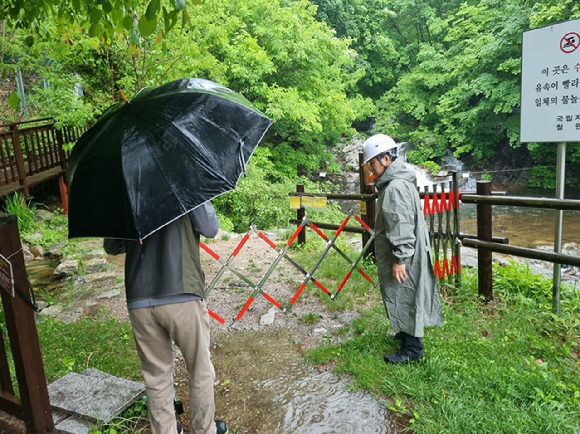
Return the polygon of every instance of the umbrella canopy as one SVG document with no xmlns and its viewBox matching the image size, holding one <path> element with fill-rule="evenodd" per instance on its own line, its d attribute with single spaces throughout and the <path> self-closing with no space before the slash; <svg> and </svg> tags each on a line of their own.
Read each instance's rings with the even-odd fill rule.
<svg viewBox="0 0 580 434">
<path fill-rule="evenodd" d="M 153 89 L 145 88 L 130 101 L 116 104 L 110 107 L 93 127 L 79 138 L 70 156 L 67 174 L 69 199 L 69 237 L 103 237 L 141 240 L 160 228 L 202 204 L 235 187 L 248 161 L 272 122 L 240 95 L 223 86 L 205 79 L 181 79 Z"/>
</svg>

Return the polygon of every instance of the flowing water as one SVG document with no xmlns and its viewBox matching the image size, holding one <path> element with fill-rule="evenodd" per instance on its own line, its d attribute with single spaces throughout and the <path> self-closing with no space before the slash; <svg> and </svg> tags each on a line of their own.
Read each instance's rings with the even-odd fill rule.
<svg viewBox="0 0 580 434">
<path fill-rule="evenodd" d="M 290 329 L 272 332 L 230 332 L 214 338 L 213 360 L 216 368 L 216 406 L 220 417 L 228 421 L 232 427 L 244 427 L 241 433 L 258 434 L 290 433 L 301 434 L 382 434 L 397 433 L 396 427 L 389 421 L 386 406 L 365 393 L 349 391 L 345 382 L 327 370 L 320 372 L 303 362 L 301 354 L 293 343 L 297 339 Z"/>
<path fill-rule="evenodd" d="M 492 209 L 492 224 L 494 236 L 507 237 L 510 245 L 532 248 L 545 247 L 553 248 L 556 232 L 556 222 L 558 211 L 550 209 L 500 206 L 494 205 Z M 564 245 L 568 243 L 580 244 L 580 211 L 564 211 L 563 216 L 562 240 Z M 460 204 L 460 228 L 462 233 L 477 234 L 476 205 L 468 204 Z M 533 197 L 554 198 L 556 193 L 552 191 L 533 189 L 519 189 L 517 190 L 507 190 L 507 195 L 512 196 Z M 564 198 L 576 200 L 580 199 L 580 190 L 566 189 Z"/>
<path fill-rule="evenodd" d="M 45 294 L 56 294 L 61 287 L 63 283 L 61 279 L 53 277 L 53 271 L 57 264 L 46 256 L 43 260 L 36 260 L 26 263 L 26 270 L 36 295 L 36 299 L 42 299 Z"/>
</svg>

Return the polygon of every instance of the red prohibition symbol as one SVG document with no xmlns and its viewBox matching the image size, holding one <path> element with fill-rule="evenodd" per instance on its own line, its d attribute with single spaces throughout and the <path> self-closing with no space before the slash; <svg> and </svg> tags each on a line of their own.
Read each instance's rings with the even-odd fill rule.
<svg viewBox="0 0 580 434">
<path fill-rule="evenodd" d="M 580 45 L 580 35 L 575 32 L 570 32 L 563 37 L 560 42 L 560 49 L 565 53 L 571 53 L 575 51 Z"/>
</svg>

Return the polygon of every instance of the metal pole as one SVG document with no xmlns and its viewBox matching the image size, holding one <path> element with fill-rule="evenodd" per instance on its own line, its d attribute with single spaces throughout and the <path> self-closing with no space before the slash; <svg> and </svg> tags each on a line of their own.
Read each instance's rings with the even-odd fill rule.
<svg viewBox="0 0 580 434">
<path fill-rule="evenodd" d="M 557 161 L 557 172 L 556 195 L 556 199 L 564 199 L 565 181 L 566 142 L 558 142 Z M 559 316 L 560 308 L 560 295 L 561 273 L 561 264 L 554 264 L 553 273 L 553 286 L 552 309 L 555 314 Z M 554 251 L 561 254 L 562 248 L 563 210 L 558 210 L 556 221 L 556 230 L 554 246 Z"/>
<path fill-rule="evenodd" d="M 17 87 L 17 92 L 20 99 L 20 103 L 21 113 L 24 119 L 27 119 L 29 115 L 28 112 L 26 98 L 26 94 L 21 70 L 22 69 L 18 68 L 15 75 Z"/>
</svg>

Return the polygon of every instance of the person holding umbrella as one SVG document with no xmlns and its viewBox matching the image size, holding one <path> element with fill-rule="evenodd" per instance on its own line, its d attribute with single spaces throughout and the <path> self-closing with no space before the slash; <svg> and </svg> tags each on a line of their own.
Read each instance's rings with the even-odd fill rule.
<svg viewBox="0 0 580 434">
<path fill-rule="evenodd" d="M 182 78 L 155 88 L 143 88 L 133 99 L 113 104 L 90 129 L 79 138 L 70 155 L 67 173 L 69 212 L 69 237 L 100 237 L 105 239 L 104 246 L 108 254 L 125 253 L 125 284 L 129 311 L 146 386 L 153 434 L 174 434 L 181 429 L 176 424 L 174 406 L 172 340 L 179 346 L 186 362 L 189 380 L 190 428 L 193 434 L 223 434 L 228 431 L 224 422 L 213 420 L 215 410 L 213 384 L 215 376 L 209 349 L 209 316 L 205 303 L 205 278 L 200 262 L 200 234 L 211 239 L 218 232 L 218 221 L 210 200 L 235 188 L 251 156 L 273 122 L 241 95 L 217 83 L 199 78 Z"/>
<path fill-rule="evenodd" d="M 209 238 L 215 237 L 219 228 L 217 217 L 209 201 L 189 213 L 165 226 L 142 241 L 105 239 L 104 246 L 107 253 L 114 255 L 125 253 L 125 281 L 127 305 L 146 387 L 149 415 L 153 434 L 180 434 L 182 428 L 177 426 L 174 408 L 174 357 L 172 341 L 179 347 L 186 363 L 189 383 L 190 431 L 196 434 L 227 434 L 227 425 L 222 421 L 214 421 L 214 390 L 215 372 L 210 357 L 209 317 L 205 301 L 205 276 L 200 263 L 199 249 L 200 235 Z"/>
<path fill-rule="evenodd" d="M 378 191 L 377 209 L 375 228 L 375 251 L 382 297 L 392 328 L 399 331 L 393 337 L 401 342 L 400 350 L 384 356 L 384 362 L 400 364 L 418 360 L 423 357 L 423 346 L 421 339 L 427 326 L 444 325 L 437 282 L 432 265 L 429 237 L 417 188 L 415 173 L 400 160 L 397 160 L 397 145 L 389 135 L 377 134 L 364 141 L 364 164 L 368 163 L 375 178 L 375 185 Z"/>
</svg>

